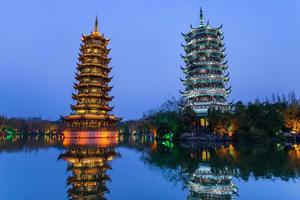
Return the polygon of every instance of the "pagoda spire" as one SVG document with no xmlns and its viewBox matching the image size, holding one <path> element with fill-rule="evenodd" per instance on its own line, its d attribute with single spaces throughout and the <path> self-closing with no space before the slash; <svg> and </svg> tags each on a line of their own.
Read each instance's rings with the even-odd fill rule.
<svg viewBox="0 0 300 200">
<path fill-rule="evenodd" d="M 94 32 L 98 32 L 98 17 L 96 15 L 96 18 L 94 28 Z"/>
<path fill-rule="evenodd" d="M 200 7 L 200 25 L 203 25 L 204 23 L 203 14 L 202 7 Z"/>
</svg>

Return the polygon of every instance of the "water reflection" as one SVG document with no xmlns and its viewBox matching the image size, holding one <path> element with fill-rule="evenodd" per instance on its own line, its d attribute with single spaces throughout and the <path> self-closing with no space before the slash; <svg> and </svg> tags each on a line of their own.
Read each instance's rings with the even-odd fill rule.
<svg viewBox="0 0 300 200">
<path fill-rule="evenodd" d="M 237 193 L 237 187 L 232 180 L 231 174 L 224 172 L 218 173 L 214 172 L 208 164 L 200 164 L 198 169 L 191 175 L 187 183 L 187 187 L 190 193 L 187 199 L 189 200 L 204 199 L 216 200 L 220 199 L 225 200 L 229 200 L 233 199 L 233 195 Z"/>
<path fill-rule="evenodd" d="M 69 186 L 68 193 L 68 198 L 71 200 L 100 200 L 105 199 L 105 193 L 110 192 L 106 185 L 106 182 L 111 180 L 106 171 L 112 169 L 109 162 L 119 156 L 115 151 L 116 142 L 117 141 L 103 138 L 101 139 L 86 139 L 70 140 L 64 141 L 64 145 L 68 145 L 67 151 L 59 155 L 59 159 L 65 160 L 68 164 L 67 171 L 71 171 L 71 175 L 67 179 L 67 185 Z"/>
<path fill-rule="evenodd" d="M 64 140 L 60 137 L 29 137 L 23 138 L 19 137 L 10 140 L 0 141 L 0 152 L 9 153 L 21 151 L 29 151 L 48 148 L 54 148 L 60 150 L 59 160 L 64 161 L 68 164 L 67 171 L 70 176 L 65 178 L 67 189 L 68 198 L 73 200 L 82 199 L 104 199 L 108 197 L 107 193 L 112 189 L 107 184 L 110 179 L 108 172 L 113 175 L 114 171 L 111 166 L 111 161 L 120 156 L 117 152 L 119 147 L 132 150 L 141 158 L 130 162 L 143 162 L 146 166 L 150 166 L 150 170 L 158 171 L 161 176 L 170 183 L 179 183 L 184 186 L 183 191 L 187 192 L 186 199 L 190 200 L 203 199 L 231 199 L 240 198 L 239 183 L 239 179 L 248 182 L 255 180 L 273 181 L 280 179 L 284 181 L 299 179 L 300 171 L 300 145 L 294 144 L 252 144 L 210 143 L 184 143 L 172 144 L 154 141 L 146 137 L 136 138 L 104 139 L 81 139 L 77 140 L 67 139 Z M 134 172 L 130 175 L 135 176 Z"/>
</svg>

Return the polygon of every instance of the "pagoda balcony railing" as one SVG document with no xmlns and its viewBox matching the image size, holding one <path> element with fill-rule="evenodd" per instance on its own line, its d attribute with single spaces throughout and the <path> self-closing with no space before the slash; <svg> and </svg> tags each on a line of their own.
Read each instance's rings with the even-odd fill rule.
<svg viewBox="0 0 300 200">
<path fill-rule="evenodd" d="M 187 45 L 200 42 L 203 41 L 214 41 L 218 43 L 221 43 L 221 40 L 218 38 L 214 38 L 207 37 L 203 38 L 193 39 L 187 42 Z"/>
<path fill-rule="evenodd" d="M 206 80 L 225 80 L 223 79 L 228 77 L 226 77 L 222 74 L 217 75 L 215 74 L 204 73 L 200 73 L 196 75 L 195 75 L 192 77 L 188 77 L 188 79 L 186 80 L 191 81 Z"/>
<path fill-rule="evenodd" d="M 83 63 L 87 63 L 98 64 L 105 65 L 105 66 L 109 64 L 111 60 L 111 58 L 103 58 L 99 57 L 95 60 L 90 58 L 83 57 L 79 57 L 79 61 L 81 61 L 81 63 L 85 64 Z"/>
<path fill-rule="evenodd" d="M 108 77 L 108 74 L 106 74 L 102 72 L 84 72 L 77 74 L 76 72 L 76 77 L 80 78 L 81 77 Z"/>
<path fill-rule="evenodd" d="M 100 49 L 104 51 L 110 51 L 110 49 L 107 49 L 105 45 L 100 44 L 88 43 L 90 44 L 81 45 L 81 49 L 85 49 L 83 50 L 87 49 L 91 49 L 96 48 Z"/>
<path fill-rule="evenodd" d="M 225 92 L 227 90 L 223 87 L 201 87 L 197 88 L 186 90 L 191 93 L 195 93 L 196 91 L 196 93 L 205 94 L 220 93 L 222 93 L 224 89 Z"/>
<path fill-rule="evenodd" d="M 109 91 L 113 88 L 111 87 L 110 87 L 106 85 L 105 85 L 102 83 L 94 83 L 88 82 L 90 83 L 83 83 L 75 84 L 75 89 L 83 88 L 92 87 L 102 88 L 104 91 Z"/>
<path fill-rule="evenodd" d="M 222 72 L 228 68 L 224 67 L 221 63 L 218 67 L 218 65 L 210 65 L 212 66 L 208 65 L 197 66 L 195 67 L 193 66 L 194 69 L 185 69 L 187 73 L 188 72 L 196 72 L 200 70 L 211 70 L 222 71 Z"/>
<path fill-rule="evenodd" d="M 206 29 L 202 30 L 198 30 L 190 32 L 183 37 L 187 40 L 191 38 L 197 37 L 198 36 L 202 36 L 203 38 L 203 35 L 210 35 L 214 37 L 218 37 L 218 36 L 222 35 L 222 33 L 218 31 L 209 31 L 209 29 Z"/>
<path fill-rule="evenodd" d="M 188 90 L 189 93 L 200 94 L 209 94 L 222 93 L 226 93 L 226 89 L 224 88 L 218 88 L 209 87 L 205 88 L 198 88 L 190 90 Z"/>
<path fill-rule="evenodd" d="M 213 61 L 207 61 L 209 62 L 205 61 L 201 61 L 203 62 L 194 62 L 186 66 L 193 65 L 218 65 L 223 64 L 221 60 L 221 62 Z"/>
<path fill-rule="evenodd" d="M 201 40 L 203 41 L 199 41 L 195 43 L 187 43 L 186 45 L 182 45 L 183 48 L 186 49 L 194 48 L 199 47 L 207 46 L 213 48 L 219 48 L 220 46 L 220 41 L 210 40 Z"/>
<path fill-rule="evenodd" d="M 105 75 L 101 75 L 97 76 L 98 78 L 103 79 L 104 82 L 107 83 L 105 82 L 110 82 L 112 79 L 112 77 L 104 76 Z M 80 74 L 77 76 L 76 75 L 76 79 L 80 81 L 82 79 L 80 78 L 87 77 L 87 78 L 92 76 L 87 75 L 84 75 Z M 100 83 L 102 83 L 101 80 Z"/>
<path fill-rule="evenodd" d="M 99 109 L 100 111 L 102 110 L 106 111 L 110 111 L 114 108 L 107 106 L 105 106 L 97 104 L 86 104 L 82 105 L 73 105 L 71 106 L 73 110 L 86 109 Z"/>
<path fill-rule="evenodd" d="M 188 56 L 192 57 L 194 56 L 198 56 L 199 53 L 207 54 L 211 55 L 213 54 L 217 54 L 221 56 L 226 54 L 225 53 L 219 50 L 211 49 L 200 49 L 192 51 L 185 56 L 189 57 Z"/>
<path fill-rule="evenodd" d="M 203 27 L 198 27 L 200 28 L 195 28 L 191 29 L 188 33 L 184 34 L 185 37 L 191 37 L 192 35 L 204 33 L 208 33 L 216 35 L 218 35 L 222 34 L 222 33 L 219 28 Z"/>
<path fill-rule="evenodd" d="M 87 56 L 88 57 L 96 57 L 100 58 L 104 60 L 109 59 L 108 57 L 107 59 L 107 54 L 102 55 L 104 54 L 101 52 L 97 53 L 93 53 L 93 52 L 88 53 L 84 52 L 86 53 L 80 54 L 81 59 L 82 58 L 83 58 Z"/>
<path fill-rule="evenodd" d="M 223 65 L 224 64 L 220 64 L 218 65 L 207 65 L 193 66 L 194 69 L 189 69 L 185 68 L 185 72 L 190 72 L 190 73 L 205 69 L 208 70 L 218 70 L 223 71 L 227 69 L 227 66 Z"/>
<path fill-rule="evenodd" d="M 230 108 L 229 105 L 219 105 L 211 103 L 213 104 L 206 106 L 200 106 L 194 105 L 196 106 L 191 106 L 193 110 L 197 112 L 198 111 L 204 109 L 206 109 L 206 113 L 210 107 L 211 109 L 224 110 L 228 110 Z"/>
<path fill-rule="evenodd" d="M 201 77 L 212 76 L 223 76 L 224 73 L 223 72 L 222 68 L 215 70 L 211 70 L 203 68 L 197 68 L 199 69 L 195 69 L 191 71 L 189 71 L 189 76 L 186 77 L 191 78 L 189 77 L 193 78 Z"/>
<path fill-rule="evenodd" d="M 217 89 L 209 88 L 211 89 L 206 89 L 190 90 L 185 92 L 184 95 L 185 97 L 190 98 L 196 97 L 199 96 L 222 96 L 224 97 L 228 95 L 226 90 L 225 88 L 223 89 Z"/>
<path fill-rule="evenodd" d="M 211 100 L 213 101 L 209 101 L 201 102 L 203 101 L 196 102 L 198 101 L 191 102 L 185 105 L 190 106 L 208 106 L 213 104 L 221 106 L 228 106 L 228 103 L 226 102 L 224 102 L 216 100 Z"/>
<path fill-rule="evenodd" d="M 195 82 L 191 81 L 187 82 L 189 81 L 184 81 L 183 85 L 195 88 L 201 88 L 205 89 L 214 88 L 223 88 L 225 84 L 224 83 L 223 81 L 199 81 Z M 210 86 L 206 86 L 209 84 L 211 84 Z"/>
<path fill-rule="evenodd" d="M 193 46 L 184 48 L 184 49 L 187 55 L 188 54 L 195 52 L 208 51 L 213 51 L 220 52 L 218 51 L 222 52 L 222 50 L 219 46 L 215 45 L 201 45 L 197 46 Z"/>
<path fill-rule="evenodd" d="M 203 32 L 204 33 L 198 33 L 193 35 L 188 39 L 192 39 L 207 38 L 218 39 L 222 39 L 222 37 L 219 37 L 219 35 L 212 34 Z"/>
<path fill-rule="evenodd" d="M 217 41 L 212 40 L 208 41 L 199 41 L 195 43 L 188 43 L 185 45 L 183 47 L 186 52 L 189 52 L 200 47 L 204 48 L 203 46 L 207 47 L 205 48 L 214 49 L 220 49 L 220 51 L 223 47 L 224 49 L 224 43 L 220 41 Z"/>
<path fill-rule="evenodd" d="M 184 57 L 184 61 L 187 63 L 202 62 L 209 61 L 207 60 L 214 61 L 220 63 L 224 61 L 225 56 L 224 55 L 220 55 L 208 54 L 206 52 L 206 55 L 202 55 L 194 56 L 196 55 L 190 56 L 188 56 Z"/>
<path fill-rule="evenodd" d="M 88 62 L 84 62 L 86 63 L 79 63 L 77 64 L 78 68 L 79 69 L 80 69 L 84 67 L 97 67 L 108 70 L 111 70 L 111 68 L 107 66 L 100 63 Z"/>
<path fill-rule="evenodd" d="M 98 46 L 81 46 L 80 51 L 82 54 L 95 53 L 99 54 L 108 55 L 110 51 L 110 49 L 104 48 L 102 48 Z"/>
<path fill-rule="evenodd" d="M 193 97 L 198 97 L 209 96 L 224 97 L 224 98 L 228 96 L 228 94 L 218 93 L 209 93 L 203 94 L 197 93 L 199 94 L 183 94 L 183 95 L 186 99 L 195 98 Z"/>
<path fill-rule="evenodd" d="M 201 85 L 202 83 L 202 85 L 209 84 L 222 85 L 222 88 L 227 83 L 229 78 L 225 78 L 221 79 L 221 78 L 219 79 L 211 79 L 195 80 L 190 80 L 188 79 L 183 81 L 183 84 L 186 86 L 192 86 L 197 87 L 197 85 Z"/>
<path fill-rule="evenodd" d="M 101 94 L 98 92 L 96 93 L 85 93 L 73 94 L 72 96 L 73 98 L 79 100 L 77 99 L 88 98 L 92 98 L 103 99 L 107 101 L 109 101 L 113 99 L 113 97 L 109 97 L 105 95 Z"/>
<path fill-rule="evenodd" d="M 224 77 L 223 74 L 209 73 L 209 71 L 207 71 L 197 74 L 194 73 L 185 77 L 187 78 L 183 80 L 182 79 L 180 80 L 184 83 L 213 83 L 217 82 L 217 83 L 221 82 L 225 82 L 228 81 L 229 77 Z"/>
</svg>

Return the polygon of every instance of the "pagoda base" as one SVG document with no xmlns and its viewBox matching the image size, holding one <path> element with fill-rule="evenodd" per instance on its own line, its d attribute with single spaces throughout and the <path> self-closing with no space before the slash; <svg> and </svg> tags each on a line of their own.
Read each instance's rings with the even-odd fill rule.
<svg viewBox="0 0 300 200">
<path fill-rule="evenodd" d="M 114 138 L 118 137 L 118 131 L 116 130 L 100 130 L 82 131 L 68 130 L 64 130 L 63 133 L 64 138 Z"/>
<path fill-rule="evenodd" d="M 112 137 L 108 138 L 64 138 L 63 143 L 63 145 L 67 147 L 74 146 L 85 146 L 106 147 L 113 147 L 117 145 L 118 143 L 118 139 L 117 137 L 113 138 Z"/>
</svg>

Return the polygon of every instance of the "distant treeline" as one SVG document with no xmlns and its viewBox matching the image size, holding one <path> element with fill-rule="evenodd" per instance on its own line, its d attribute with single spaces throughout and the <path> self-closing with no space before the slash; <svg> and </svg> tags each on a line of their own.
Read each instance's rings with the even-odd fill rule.
<svg viewBox="0 0 300 200">
<path fill-rule="evenodd" d="M 171 97 L 170 99 L 165 102 L 157 109 L 151 110 L 144 114 L 142 118 L 138 120 L 132 120 L 124 122 L 119 123 L 119 128 L 121 133 L 138 133 L 142 134 L 149 133 L 153 133 L 158 136 L 163 136 L 163 135 L 171 132 L 175 134 L 176 136 L 180 134 L 191 130 L 191 122 L 194 118 L 194 113 L 189 109 L 183 109 L 184 102 L 183 99 L 176 99 L 175 97 Z"/>
<path fill-rule="evenodd" d="M 9 118 L 2 116 L 0 116 L 0 131 L 4 129 L 15 129 L 20 132 L 29 132 L 33 131 L 38 132 L 44 132 L 55 131 L 58 129 L 58 125 L 61 123 L 58 121 L 56 121 L 44 120 L 40 118 L 18 118 L 12 117 L 14 118 Z"/>
<path fill-rule="evenodd" d="M 232 134 L 236 139 L 251 140 L 256 140 L 272 138 L 282 138 L 285 132 L 296 134 L 300 134 L 300 101 L 296 97 L 295 93 L 293 92 L 288 95 L 287 99 L 283 94 L 282 97 L 273 95 L 271 102 L 267 97 L 264 102 L 258 99 L 254 102 L 251 102 L 247 104 L 243 104 L 242 102 L 238 102 L 233 105 L 231 110 L 227 112 L 221 112 L 217 110 L 210 110 L 209 117 L 210 127 L 212 131 L 225 135 Z"/>
<path fill-rule="evenodd" d="M 282 138 L 285 132 L 295 133 L 300 133 L 300 100 L 296 98 L 295 92 L 292 92 L 287 95 L 278 96 L 273 94 L 271 98 L 266 97 L 264 101 L 257 99 L 253 102 L 250 102 L 246 104 L 240 101 L 233 104 L 231 110 L 224 112 L 217 110 L 211 110 L 208 117 L 209 121 L 208 130 L 212 133 L 234 137 L 236 139 L 244 139 L 249 140 L 253 139 L 274 138 Z M 175 137 L 179 137 L 182 133 L 189 132 L 195 132 L 193 122 L 195 119 L 195 113 L 188 109 L 184 109 L 184 100 L 172 97 L 172 98 L 163 103 L 161 107 L 155 110 L 151 110 L 140 119 L 139 120 L 123 122 L 119 124 L 121 132 L 128 133 L 134 132 L 139 133 L 155 132 L 158 136 L 162 136 L 167 133 L 171 132 L 175 134 Z"/>
</svg>

